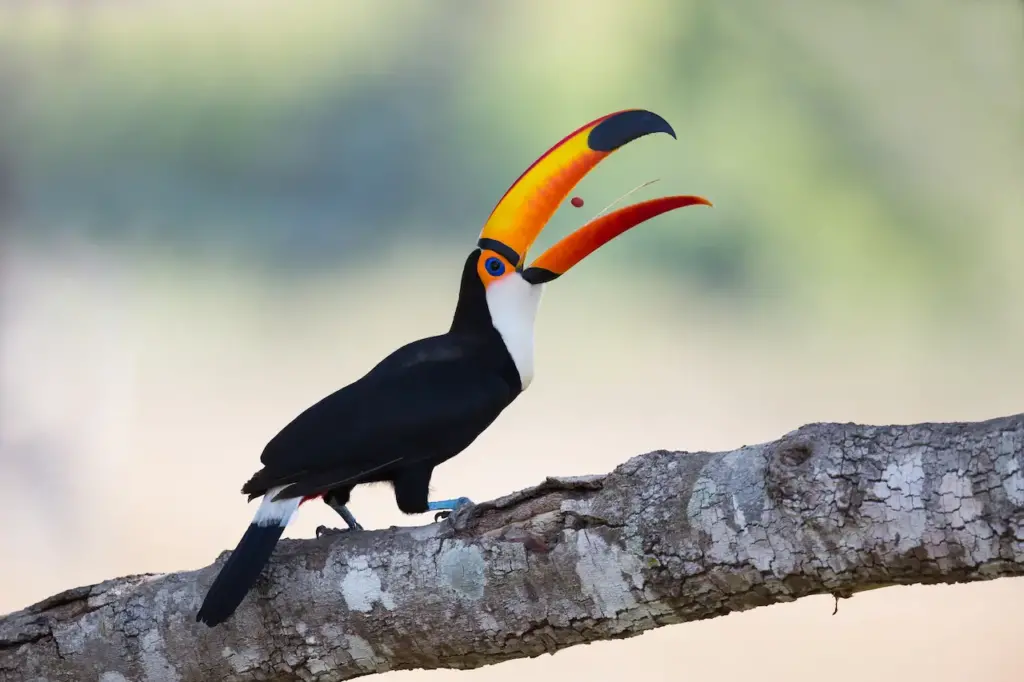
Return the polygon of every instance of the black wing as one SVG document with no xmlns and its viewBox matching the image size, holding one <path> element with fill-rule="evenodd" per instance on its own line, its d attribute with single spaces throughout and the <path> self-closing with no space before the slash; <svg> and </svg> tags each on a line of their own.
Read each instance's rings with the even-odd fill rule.
<svg viewBox="0 0 1024 682">
<path fill-rule="evenodd" d="M 301 413 L 268 443 L 260 459 L 264 466 L 241 490 L 253 498 L 273 487 L 289 486 L 282 494 L 288 497 L 320 493 L 337 484 L 387 480 L 386 471 L 421 459 L 442 461 L 466 448 L 517 395 L 500 374 L 481 362 L 472 348 L 446 335 L 417 341 L 396 351 L 362 378 L 328 396 Z"/>
</svg>

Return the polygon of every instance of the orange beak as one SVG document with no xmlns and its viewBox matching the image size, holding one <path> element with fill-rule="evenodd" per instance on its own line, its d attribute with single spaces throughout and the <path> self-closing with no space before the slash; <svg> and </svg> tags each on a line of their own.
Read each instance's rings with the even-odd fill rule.
<svg viewBox="0 0 1024 682">
<path fill-rule="evenodd" d="M 523 271 L 523 278 L 534 284 L 548 282 L 560 276 L 610 240 L 645 221 L 671 210 L 695 204 L 711 206 L 711 202 L 699 196 L 670 196 L 651 200 L 627 206 L 593 220 L 553 245 Z"/>
<path fill-rule="evenodd" d="M 630 109 L 603 116 L 581 127 L 553 146 L 522 174 L 498 202 L 481 231 L 478 245 L 501 254 L 516 268 L 522 270 L 527 252 L 553 214 L 583 177 L 614 151 L 634 140 L 653 133 L 663 132 L 676 137 L 673 129 L 665 119 L 647 110 Z M 687 205 L 711 203 L 700 197 L 668 197 L 626 207 L 596 219 L 554 245 L 523 272 L 523 276 L 536 283 L 553 279 L 566 271 L 609 240 L 642 222 L 667 211 Z"/>
</svg>

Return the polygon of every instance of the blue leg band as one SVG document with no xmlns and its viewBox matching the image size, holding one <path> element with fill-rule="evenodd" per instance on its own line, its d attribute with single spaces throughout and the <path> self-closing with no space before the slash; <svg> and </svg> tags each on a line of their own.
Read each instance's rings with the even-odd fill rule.
<svg viewBox="0 0 1024 682">
<path fill-rule="evenodd" d="M 466 497 L 460 497 L 458 498 L 438 501 L 428 502 L 428 509 L 431 511 L 453 511 L 462 506 L 472 503 L 470 499 Z"/>
</svg>

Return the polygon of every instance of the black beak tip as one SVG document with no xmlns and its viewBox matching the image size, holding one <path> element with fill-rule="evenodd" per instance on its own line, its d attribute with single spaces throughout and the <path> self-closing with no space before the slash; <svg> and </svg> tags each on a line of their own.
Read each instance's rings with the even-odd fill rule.
<svg viewBox="0 0 1024 682">
<path fill-rule="evenodd" d="M 672 127 L 664 118 L 648 110 L 637 109 L 620 112 L 607 118 L 592 129 L 588 137 L 588 145 L 591 150 L 599 152 L 611 152 L 645 135 L 656 133 L 667 133 L 675 139 L 676 135 Z"/>
</svg>

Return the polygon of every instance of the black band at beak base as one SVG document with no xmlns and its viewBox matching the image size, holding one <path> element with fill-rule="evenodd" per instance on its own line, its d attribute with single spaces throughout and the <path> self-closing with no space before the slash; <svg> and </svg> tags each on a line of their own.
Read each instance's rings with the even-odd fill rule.
<svg viewBox="0 0 1024 682">
<path fill-rule="evenodd" d="M 529 267 L 524 269 L 521 275 L 525 281 L 531 284 L 540 284 L 550 282 L 561 275 L 545 268 L 539 267 Z"/>
</svg>

